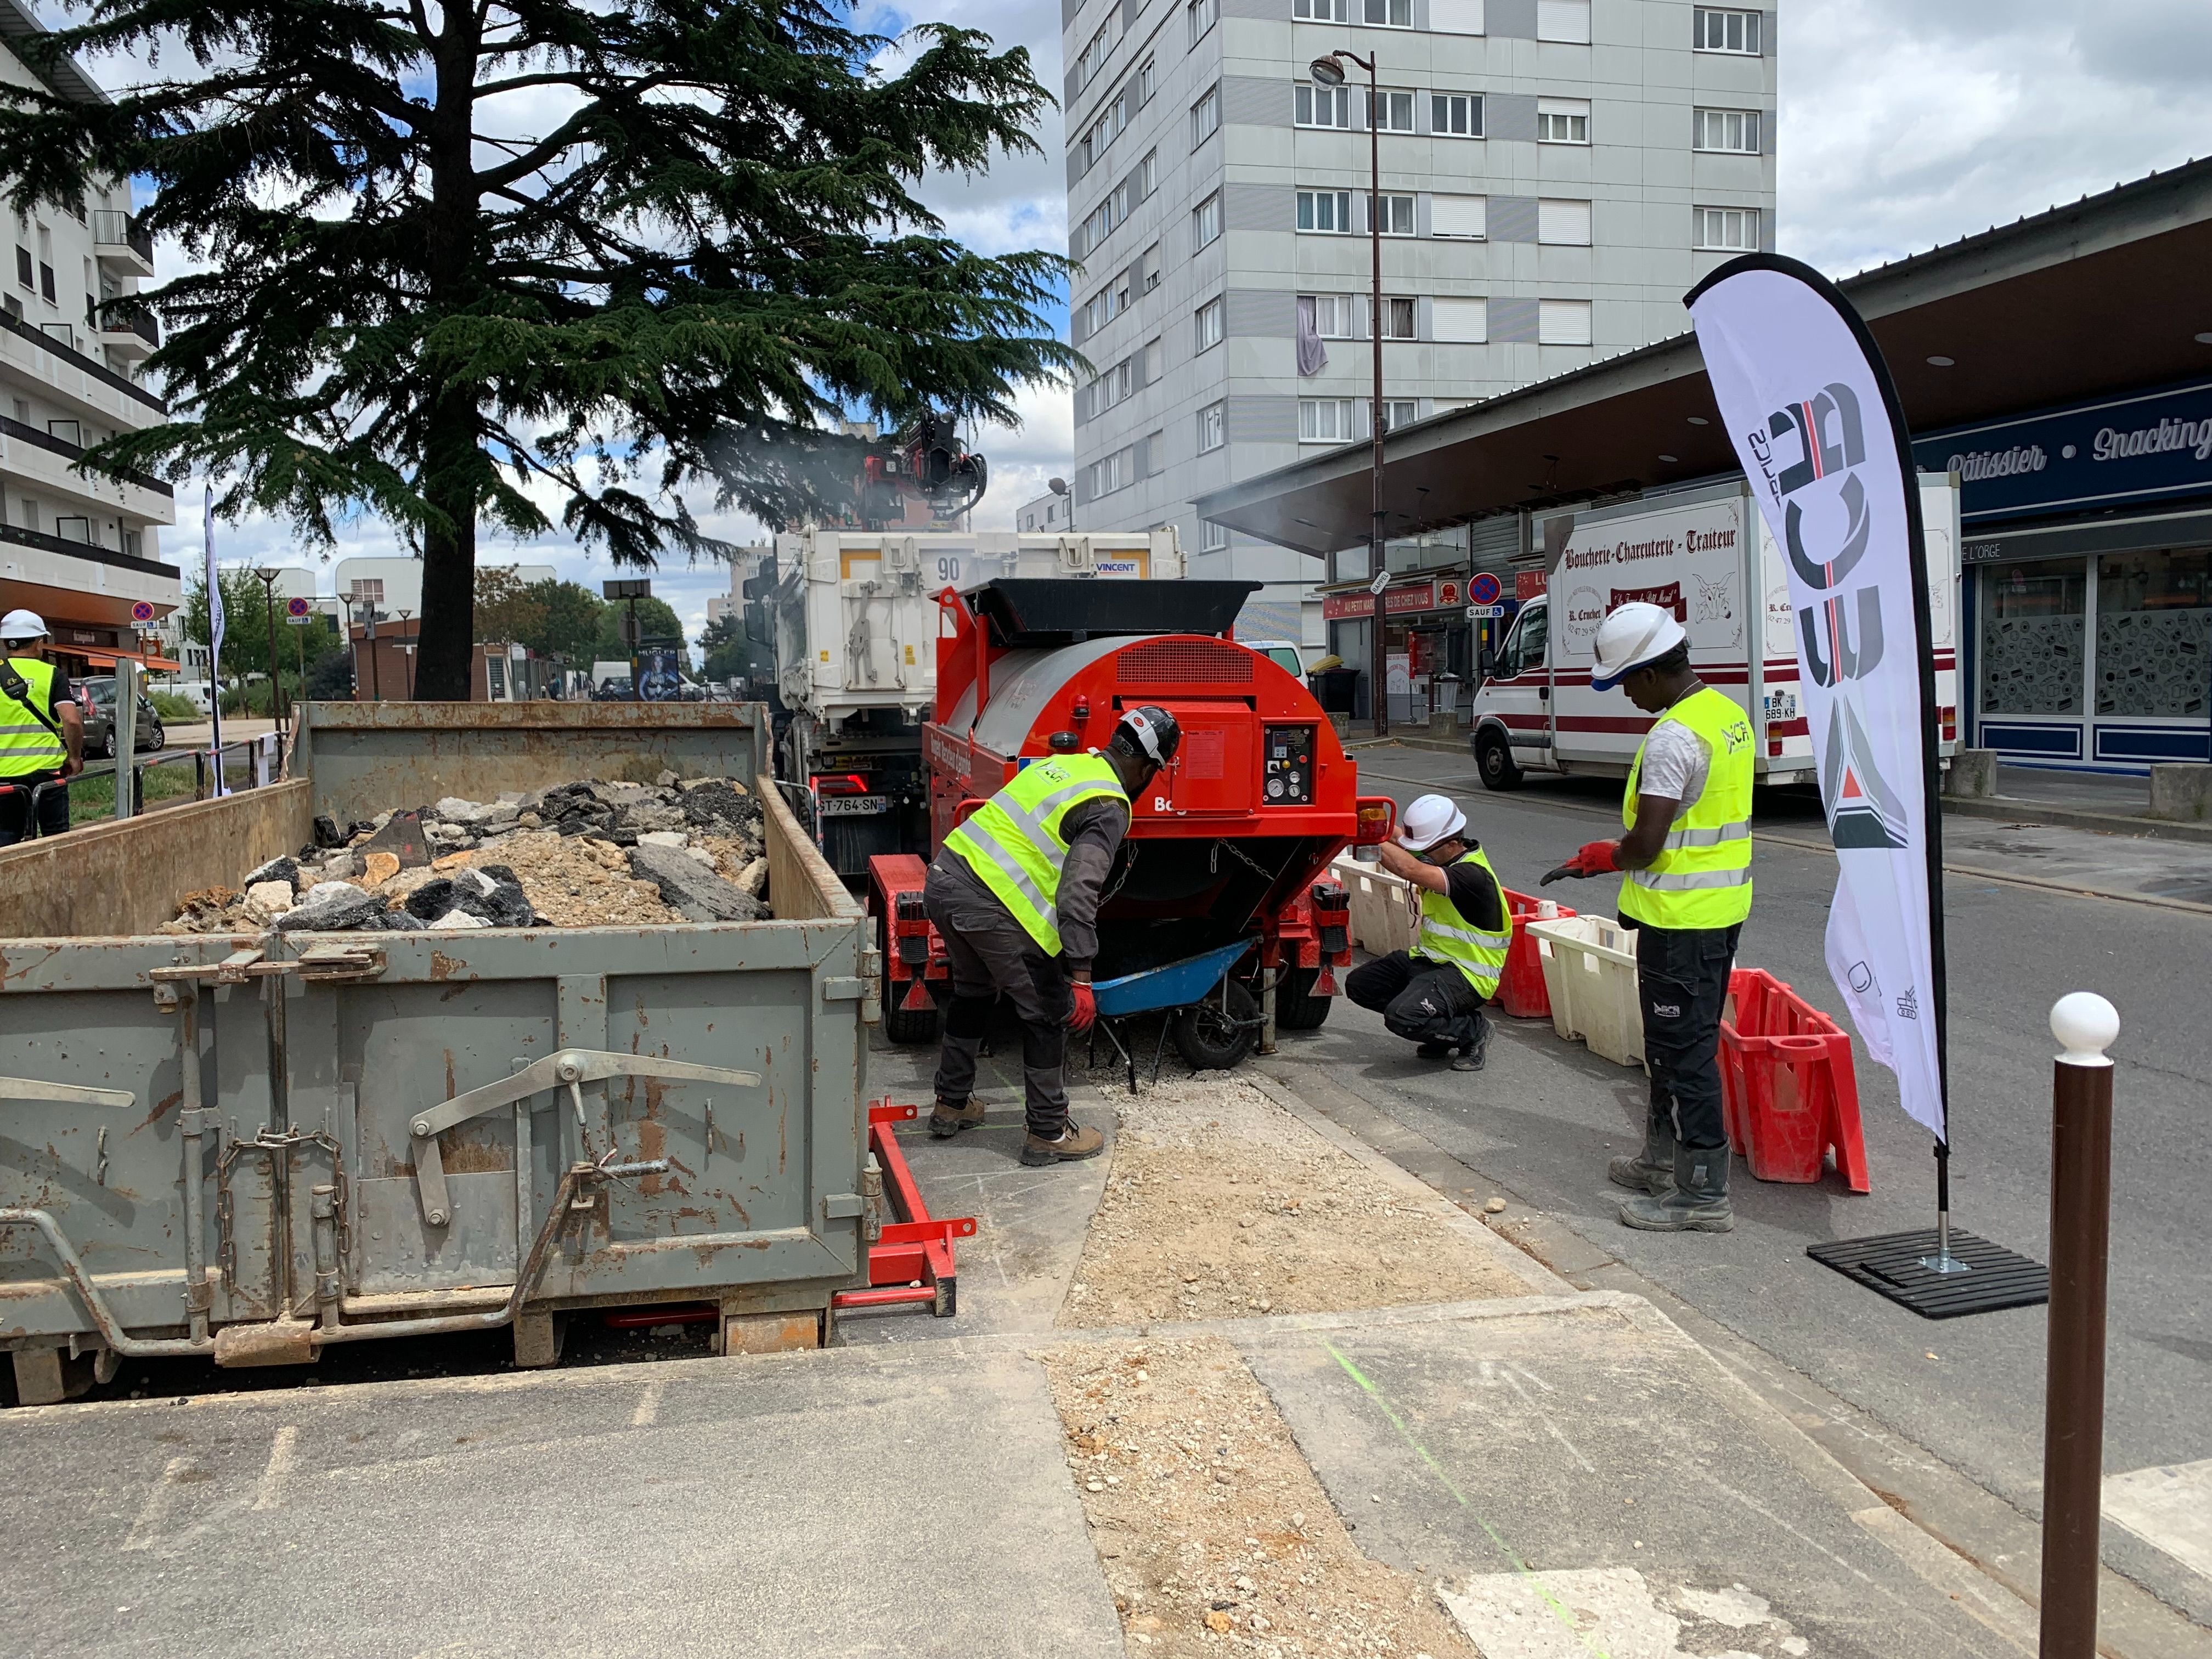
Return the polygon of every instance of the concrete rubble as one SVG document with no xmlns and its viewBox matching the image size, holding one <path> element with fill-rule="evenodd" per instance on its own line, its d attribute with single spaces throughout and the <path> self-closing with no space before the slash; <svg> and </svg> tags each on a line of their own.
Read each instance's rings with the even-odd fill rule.
<svg viewBox="0 0 2212 1659">
<path fill-rule="evenodd" d="M 395 809 L 342 827 L 326 817 L 315 820 L 315 842 L 243 874 L 237 888 L 213 887 L 185 896 L 167 933 L 430 931 L 488 927 L 634 926 L 757 920 L 769 917 L 761 805 L 744 781 L 722 778 L 680 779 L 666 772 L 653 785 L 584 780 L 479 802 L 450 795 L 420 808 Z"/>
</svg>

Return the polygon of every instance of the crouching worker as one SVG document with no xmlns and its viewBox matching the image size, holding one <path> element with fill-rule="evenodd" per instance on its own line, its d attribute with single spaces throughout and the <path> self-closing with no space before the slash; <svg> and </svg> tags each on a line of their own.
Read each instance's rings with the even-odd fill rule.
<svg viewBox="0 0 2212 1659">
<path fill-rule="evenodd" d="M 1104 1146 L 1101 1133 L 1071 1122 L 1063 1077 L 1066 1036 L 1089 1030 L 1097 1016 L 1091 982 L 1100 894 L 1130 823 L 1131 802 L 1175 757 L 1181 734 L 1171 713 L 1150 705 L 1124 711 L 1104 751 L 1035 760 L 947 837 L 927 871 L 924 906 L 949 955 L 952 997 L 945 1013 L 930 1133 L 945 1139 L 985 1121 L 983 1104 L 973 1098 L 980 1050 L 996 1000 L 1005 997 L 1021 1023 L 1027 1133 L 1019 1161 L 1033 1168 L 1096 1156 Z"/>
<path fill-rule="evenodd" d="M 1354 969 L 1345 980 L 1345 994 L 1358 1006 L 1381 1012 L 1390 1031 L 1417 1044 L 1421 1058 L 1450 1060 L 1452 1071 L 1474 1072 L 1483 1066 L 1489 1028 L 1481 1009 L 1496 991 L 1511 940 L 1501 884 L 1478 844 L 1466 835 L 1466 815 L 1450 799 L 1432 793 L 1415 799 L 1406 810 L 1398 839 L 1378 848 L 1382 867 L 1420 888 L 1420 925 L 1413 951 L 1396 951 Z"/>
</svg>

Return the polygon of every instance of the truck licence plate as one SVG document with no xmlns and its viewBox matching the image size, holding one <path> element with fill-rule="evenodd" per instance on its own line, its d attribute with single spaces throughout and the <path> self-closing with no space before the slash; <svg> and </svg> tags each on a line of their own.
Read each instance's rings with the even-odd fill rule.
<svg viewBox="0 0 2212 1659">
<path fill-rule="evenodd" d="M 818 803 L 818 811 L 822 817 L 878 815 L 889 811 L 890 802 L 887 797 L 870 795 L 824 796 Z"/>
</svg>

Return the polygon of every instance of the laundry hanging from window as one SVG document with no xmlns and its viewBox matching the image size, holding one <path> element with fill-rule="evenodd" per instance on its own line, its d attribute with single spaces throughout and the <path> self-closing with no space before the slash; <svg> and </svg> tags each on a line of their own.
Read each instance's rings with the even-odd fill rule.
<svg viewBox="0 0 2212 1659">
<path fill-rule="evenodd" d="M 1302 377 L 1312 377 L 1326 367 L 1328 362 L 1326 348 L 1320 336 L 1317 323 L 1317 298 L 1314 296 L 1299 296 L 1297 301 L 1297 360 L 1298 374 Z"/>
</svg>

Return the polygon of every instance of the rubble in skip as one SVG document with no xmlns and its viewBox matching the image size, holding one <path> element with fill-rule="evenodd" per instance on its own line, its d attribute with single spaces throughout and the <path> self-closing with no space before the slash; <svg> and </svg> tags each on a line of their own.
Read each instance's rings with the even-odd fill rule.
<svg viewBox="0 0 2212 1659">
<path fill-rule="evenodd" d="M 419 807 L 393 809 L 343 826 L 319 817 L 313 843 L 243 873 L 236 888 L 217 886 L 183 896 L 178 916 L 159 931 L 175 933 L 462 931 L 485 928 L 648 926 L 752 921 L 769 918 L 762 805 L 745 782 L 726 778 L 681 779 L 665 771 L 653 785 L 584 780 L 478 802 L 451 795 Z"/>
</svg>

